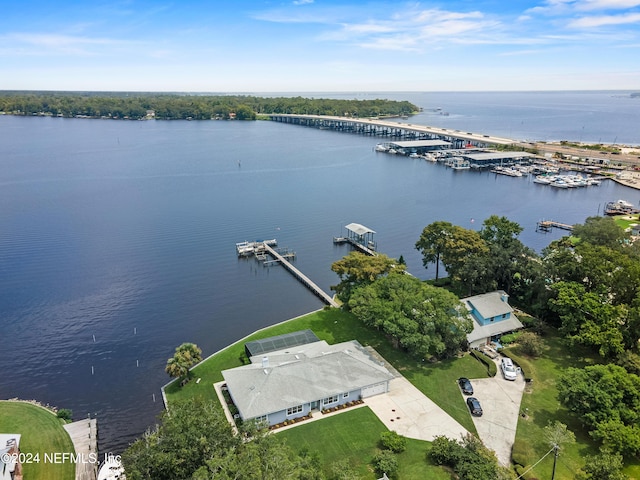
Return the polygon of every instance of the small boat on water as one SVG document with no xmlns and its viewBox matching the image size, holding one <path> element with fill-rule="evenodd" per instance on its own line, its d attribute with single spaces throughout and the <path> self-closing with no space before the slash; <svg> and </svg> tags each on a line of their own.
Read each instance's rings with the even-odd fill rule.
<svg viewBox="0 0 640 480">
<path fill-rule="evenodd" d="M 515 169 L 507 167 L 502 167 L 498 166 L 491 170 L 491 172 L 504 175 L 516 177 L 521 177 L 523 176 L 522 172 L 519 171 Z"/>
<path fill-rule="evenodd" d="M 539 175 L 534 178 L 533 183 L 548 185 L 552 183 L 552 182 L 556 180 L 556 176 L 550 175 Z"/>
<path fill-rule="evenodd" d="M 471 168 L 470 163 L 470 162 L 460 157 L 454 157 L 446 164 L 449 166 L 453 169 L 456 170 L 467 170 Z"/>
<path fill-rule="evenodd" d="M 607 215 L 626 215 L 639 213 L 640 209 L 634 208 L 633 204 L 627 201 L 620 199 L 620 200 L 609 202 L 605 205 L 604 213 Z"/>
<path fill-rule="evenodd" d="M 385 144 L 380 143 L 375 146 L 375 151 L 382 152 L 388 152 L 389 150 L 389 146 Z"/>
<path fill-rule="evenodd" d="M 238 256 L 247 256 L 252 254 L 261 249 L 264 249 L 264 245 L 275 246 L 277 245 L 277 241 L 275 238 L 270 240 L 258 240 L 254 242 L 249 242 L 247 241 L 236 243 L 236 248 Z"/>
</svg>

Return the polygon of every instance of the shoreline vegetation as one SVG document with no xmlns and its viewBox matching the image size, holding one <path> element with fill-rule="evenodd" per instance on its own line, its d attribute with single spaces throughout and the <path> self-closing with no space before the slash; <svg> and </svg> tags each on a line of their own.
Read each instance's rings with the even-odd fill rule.
<svg viewBox="0 0 640 480">
<path fill-rule="evenodd" d="M 398 101 L 382 99 L 364 100 L 352 100 L 293 97 L 262 97 L 246 95 L 193 95 L 169 93 L 85 92 L 40 92 L 0 91 L 0 114 L 24 116 L 47 116 L 67 118 L 81 118 L 143 120 L 159 119 L 166 120 L 254 120 L 262 118 L 268 114 L 299 114 L 332 115 L 351 117 L 390 117 L 405 116 L 416 113 L 420 108 L 407 101 Z"/>
</svg>

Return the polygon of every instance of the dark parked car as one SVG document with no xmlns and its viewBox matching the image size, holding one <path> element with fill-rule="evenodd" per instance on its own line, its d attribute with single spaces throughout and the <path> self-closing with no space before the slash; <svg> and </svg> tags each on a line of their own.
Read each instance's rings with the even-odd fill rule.
<svg viewBox="0 0 640 480">
<path fill-rule="evenodd" d="M 472 386 L 471 383 L 468 378 L 462 377 L 458 379 L 458 383 L 463 393 L 467 395 L 473 395 L 474 391 Z"/>
<path fill-rule="evenodd" d="M 482 416 L 483 412 L 479 400 L 474 397 L 469 397 L 466 402 L 472 415 L 475 416 Z"/>
</svg>

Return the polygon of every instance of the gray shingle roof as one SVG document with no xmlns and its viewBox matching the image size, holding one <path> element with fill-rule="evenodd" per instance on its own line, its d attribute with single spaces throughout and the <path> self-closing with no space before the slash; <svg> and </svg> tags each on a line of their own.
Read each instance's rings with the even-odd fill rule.
<svg viewBox="0 0 640 480">
<path fill-rule="evenodd" d="M 331 345 L 321 341 L 278 352 L 273 352 L 266 356 L 268 363 L 263 364 L 263 357 L 252 357 L 253 364 L 222 371 L 230 393 L 243 419 L 250 419 L 335 395 L 392 379 L 393 375 L 377 361 L 373 359 L 359 343 L 354 341 Z"/>
</svg>

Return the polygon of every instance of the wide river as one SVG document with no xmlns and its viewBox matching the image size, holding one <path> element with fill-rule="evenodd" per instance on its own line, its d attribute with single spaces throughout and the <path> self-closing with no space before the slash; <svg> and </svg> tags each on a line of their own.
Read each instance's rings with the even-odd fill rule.
<svg viewBox="0 0 640 480">
<path fill-rule="evenodd" d="M 0 398 L 34 399 L 73 410 L 75 419 L 98 415 L 101 451 L 119 451 L 154 422 L 162 407 L 160 388 L 168 379 L 163 367 L 177 345 L 188 340 L 198 344 L 206 356 L 259 328 L 323 307 L 320 301 L 280 267 L 264 268 L 253 260 L 237 259 L 233 244 L 245 240 L 274 238 L 297 253 L 296 266 L 327 291 L 337 280 L 329 266 L 349 250 L 332 244 L 332 237 L 344 233 L 343 226 L 354 221 L 375 229 L 379 250 L 395 258 L 403 255 L 411 272 L 421 278 L 432 278 L 435 269 L 424 269 L 414 245 L 425 225 L 441 219 L 469 228 L 479 228 L 490 214 L 503 215 L 525 227 L 520 239 L 538 252 L 563 232 L 535 233 L 536 222 L 545 218 L 573 224 L 600 213 L 606 201 L 624 199 L 638 205 L 640 192 L 607 181 L 598 187 L 564 190 L 533 184 L 531 180 L 470 171 L 455 172 L 439 164 L 373 152 L 380 139 L 268 122 L 182 121 L 137 122 L 0 116 L 0 366 Z M 466 110 L 459 97 L 416 95 L 403 97 L 425 108 L 439 107 L 451 113 L 447 116 L 426 112 L 408 121 L 508 136 L 519 118 L 532 118 L 541 106 L 533 95 L 519 95 L 519 115 L 494 116 L 495 95 L 487 95 L 487 130 L 482 131 L 477 97 Z M 567 93 L 564 104 L 579 105 L 580 116 L 573 107 L 557 108 L 558 127 L 587 138 L 592 111 Z M 637 127 L 640 101 L 608 94 L 609 104 L 624 103 Z M 530 132 L 529 139 L 552 139 L 554 125 L 540 121 L 544 128 Z M 620 142 L 640 144 L 627 129 L 628 115 L 620 123 Z M 568 124 L 571 113 L 579 116 Z"/>
</svg>

